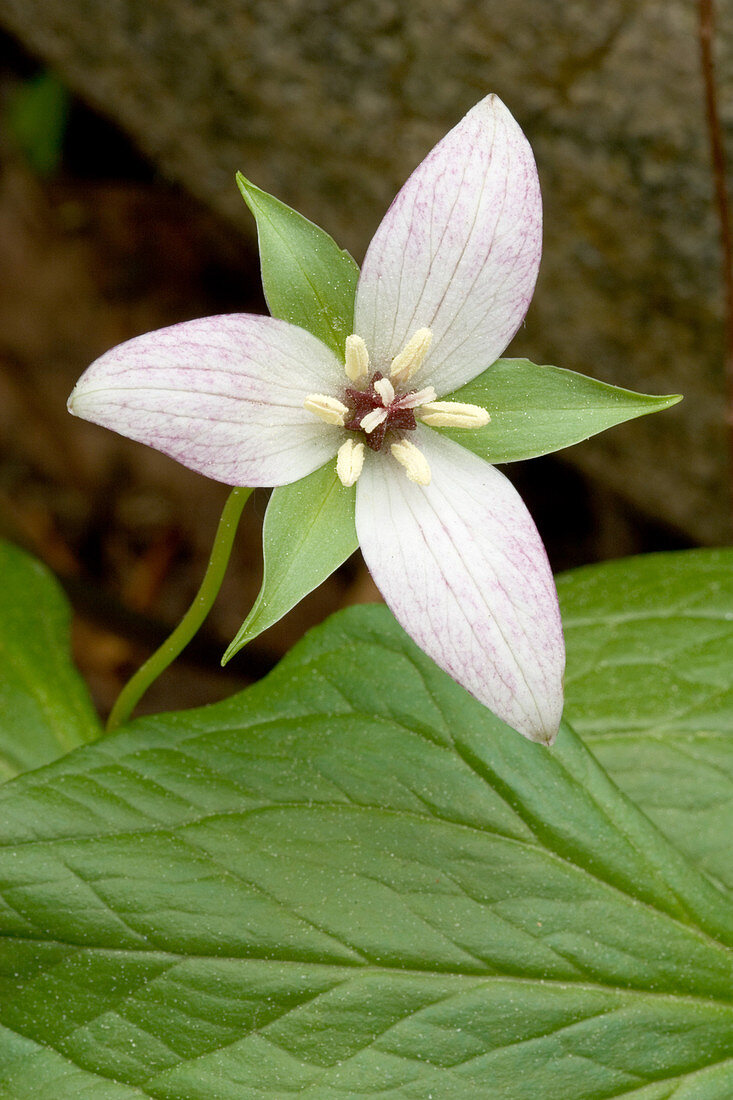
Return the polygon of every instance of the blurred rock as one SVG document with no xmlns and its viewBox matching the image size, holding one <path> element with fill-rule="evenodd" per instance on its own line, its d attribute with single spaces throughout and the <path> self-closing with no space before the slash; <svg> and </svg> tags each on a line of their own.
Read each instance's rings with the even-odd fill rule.
<svg viewBox="0 0 733 1100">
<path fill-rule="evenodd" d="M 536 151 L 546 202 L 546 252 L 538 294 L 513 350 L 633 388 L 687 394 L 682 407 L 608 433 L 568 453 L 568 457 L 651 514 L 705 542 L 727 538 L 729 509 L 722 365 L 723 331 L 718 234 L 712 191 L 693 4 L 685 0 L 562 0 L 514 0 L 508 4 L 421 0 L 279 0 L 3 0 L 0 22 L 55 68 L 74 90 L 123 126 L 162 170 L 245 230 L 252 231 L 232 179 L 237 168 L 326 227 L 359 258 L 395 189 L 436 140 L 485 92 L 495 90 L 518 116 Z M 733 132 L 733 8 L 719 3 L 717 45 L 720 97 L 729 139 Z"/>
</svg>

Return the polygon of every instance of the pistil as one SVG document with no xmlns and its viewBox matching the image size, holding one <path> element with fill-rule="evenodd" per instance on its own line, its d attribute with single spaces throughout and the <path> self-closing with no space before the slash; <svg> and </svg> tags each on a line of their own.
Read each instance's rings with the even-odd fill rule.
<svg viewBox="0 0 733 1100">
<path fill-rule="evenodd" d="M 383 394 L 395 393 L 391 382 L 383 377 L 381 372 L 376 372 L 372 377 L 368 388 L 363 390 L 347 387 L 344 400 L 349 404 L 349 418 L 345 420 L 344 425 L 348 430 L 365 433 L 364 441 L 369 448 L 376 451 L 381 450 L 388 430 L 411 431 L 417 427 L 414 410 L 402 406 L 399 398 L 386 403 Z M 384 386 L 385 381 L 389 390 Z"/>
<path fill-rule="evenodd" d="M 361 429 L 368 435 L 374 432 L 378 427 L 386 422 L 389 416 L 389 412 L 387 408 L 375 408 L 361 419 L 360 424 Z"/>
</svg>

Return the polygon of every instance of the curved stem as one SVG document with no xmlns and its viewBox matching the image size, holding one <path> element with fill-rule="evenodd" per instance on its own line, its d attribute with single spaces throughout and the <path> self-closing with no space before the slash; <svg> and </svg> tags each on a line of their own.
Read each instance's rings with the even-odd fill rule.
<svg viewBox="0 0 733 1100">
<path fill-rule="evenodd" d="M 109 733 L 128 720 L 134 709 L 151 684 L 163 673 L 187 645 L 205 620 L 218 594 L 229 560 L 240 517 L 245 504 L 252 491 L 248 488 L 235 488 L 230 494 L 222 512 L 206 572 L 195 599 L 179 624 L 166 640 L 137 671 L 124 687 L 116 701 L 107 721 L 106 729 Z"/>
</svg>

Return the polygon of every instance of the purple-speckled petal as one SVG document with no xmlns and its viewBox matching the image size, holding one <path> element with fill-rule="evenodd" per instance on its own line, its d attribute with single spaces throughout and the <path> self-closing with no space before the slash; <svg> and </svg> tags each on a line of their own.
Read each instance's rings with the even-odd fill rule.
<svg viewBox="0 0 733 1100">
<path fill-rule="evenodd" d="M 110 350 L 93 363 L 81 377 L 68 402 L 72 413 L 157 449 L 206 476 L 228 484 L 253 486 L 286 484 L 302 478 L 334 456 L 343 437 L 343 430 L 325 424 L 302 407 L 309 392 L 335 393 L 344 386 L 343 367 L 328 347 L 304 330 L 272 317 L 238 314 L 198 319 L 142 335 Z"/>
<path fill-rule="evenodd" d="M 513 486 L 500 472 L 460 446 L 422 427 L 416 441 L 430 463 L 433 481 L 425 488 L 410 482 L 389 454 L 369 455 L 356 489 L 356 526 L 364 558 L 387 603 L 401 625 L 435 662 L 497 715 L 529 739 L 550 745 L 556 736 L 563 706 L 564 644 L 555 587 L 542 542 L 530 516 Z"/>
<path fill-rule="evenodd" d="M 415 170 L 393 202 L 368 249 L 357 290 L 354 329 L 367 343 L 374 367 L 383 370 L 416 330 L 425 326 L 433 331 L 433 343 L 418 377 L 420 387 L 432 383 L 440 397 L 473 378 L 499 357 L 523 320 L 533 292 L 541 254 L 541 198 L 532 150 L 518 125 L 498 97 L 491 95 L 476 105 Z"/>
</svg>

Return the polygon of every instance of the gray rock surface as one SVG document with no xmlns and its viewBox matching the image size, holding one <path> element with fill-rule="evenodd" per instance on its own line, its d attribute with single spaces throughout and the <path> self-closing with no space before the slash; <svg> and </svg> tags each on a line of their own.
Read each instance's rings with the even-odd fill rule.
<svg viewBox="0 0 733 1100">
<path fill-rule="evenodd" d="M 728 467 L 724 426 L 723 331 L 720 261 L 695 25 L 696 5 L 687 0 L 517 0 L 503 3 L 449 0 L 199 0 L 1 0 L 0 22 L 58 70 L 72 87 L 125 128 L 163 171 L 248 232 L 252 226 L 232 180 L 237 168 L 324 226 L 359 258 L 396 188 L 430 147 L 477 100 L 492 89 L 503 98 L 524 127 L 536 151 L 546 202 L 546 251 L 536 300 L 512 350 L 636 389 L 685 392 L 687 400 L 675 410 L 628 425 L 567 452 L 567 457 L 657 517 L 704 541 L 725 540 L 729 529 Z M 720 101 L 729 140 L 733 138 L 733 8 L 719 4 L 717 50 Z"/>
</svg>

